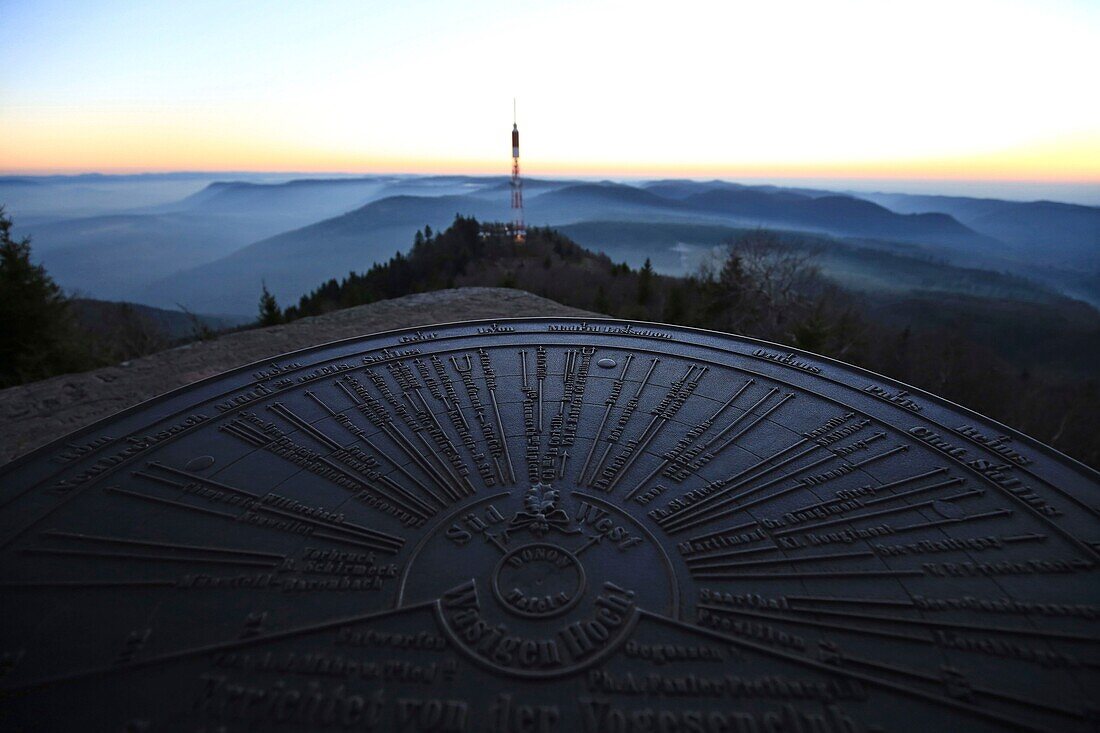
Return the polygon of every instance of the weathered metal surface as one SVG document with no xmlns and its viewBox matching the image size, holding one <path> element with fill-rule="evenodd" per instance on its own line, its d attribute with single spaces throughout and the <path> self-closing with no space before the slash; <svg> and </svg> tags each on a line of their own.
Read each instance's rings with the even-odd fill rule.
<svg viewBox="0 0 1100 733">
<path fill-rule="evenodd" d="M 4 469 L 0 481 L 0 726 L 11 729 L 181 730 L 326 729 L 437 731 L 758 731 L 1095 730 L 1098 669 L 1097 475 L 981 416 L 855 368 L 773 345 L 680 328 L 600 320 L 521 319 L 396 332 L 322 346 L 204 381 L 99 423 Z"/>
</svg>

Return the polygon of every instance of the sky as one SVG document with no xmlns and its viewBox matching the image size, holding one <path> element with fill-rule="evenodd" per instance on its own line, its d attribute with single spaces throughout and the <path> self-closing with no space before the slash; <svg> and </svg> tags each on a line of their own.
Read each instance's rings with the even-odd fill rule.
<svg viewBox="0 0 1100 733">
<path fill-rule="evenodd" d="M 517 98 L 524 170 L 529 175 L 637 176 L 944 181 L 978 180 L 1100 186 L 1100 0 L 894 0 L 550 1 L 320 0 L 301 2 L 110 0 L 0 0 L 0 172 L 254 171 L 507 173 L 513 98 Z"/>
</svg>

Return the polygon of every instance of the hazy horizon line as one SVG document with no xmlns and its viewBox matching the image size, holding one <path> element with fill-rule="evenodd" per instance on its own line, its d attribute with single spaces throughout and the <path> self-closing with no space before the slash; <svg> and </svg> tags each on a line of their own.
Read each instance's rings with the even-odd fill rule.
<svg viewBox="0 0 1100 733">
<path fill-rule="evenodd" d="M 524 176 L 529 179 L 599 181 L 630 183 L 666 180 L 719 181 L 731 183 L 748 182 L 754 185 L 774 185 L 784 187 L 817 187 L 846 192 L 842 187 L 851 187 L 853 191 L 865 193 L 960 196 L 1021 201 L 1050 201 L 1100 207 L 1100 180 L 1065 180 L 988 178 L 830 175 L 820 174 L 685 174 L 647 175 L 639 173 L 592 172 L 584 173 L 537 172 Z M 415 171 L 401 170 L 366 171 L 332 170 L 190 169 L 113 168 L 107 169 L 0 169 L 0 178 L 66 178 L 181 177 L 207 178 L 241 176 L 303 180 L 327 178 L 364 178 L 389 176 L 414 178 L 437 177 L 508 178 L 508 172 Z"/>
<path fill-rule="evenodd" d="M 1100 185 L 1100 177 L 1062 178 L 1024 177 L 938 176 L 838 173 L 800 171 L 746 172 L 687 172 L 678 175 L 671 173 L 617 172 L 612 170 L 575 172 L 557 171 L 526 173 L 524 177 L 557 179 L 572 178 L 598 179 L 609 178 L 629 180 L 729 180 L 737 178 L 756 179 L 769 178 L 839 180 L 876 180 L 930 182 L 1035 183 L 1061 185 Z M 510 176 L 510 171 L 491 172 L 484 169 L 428 169 L 424 170 L 394 169 L 364 170 L 272 168 L 164 168 L 142 167 L 78 168 L 0 168 L 0 177 L 21 176 L 31 177 L 101 175 L 105 176 L 182 174 L 187 175 L 244 173 L 253 175 L 372 176 L 395 175 L 420 176 L 464 176 L 473 177 Z"/>
</svg>

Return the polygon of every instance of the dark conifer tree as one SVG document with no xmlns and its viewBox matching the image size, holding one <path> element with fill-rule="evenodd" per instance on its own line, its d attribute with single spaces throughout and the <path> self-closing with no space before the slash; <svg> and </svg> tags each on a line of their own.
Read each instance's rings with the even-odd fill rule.
<svg viewBox="0 0 1100 733">
<path fill-rule="evenodd" d="M 266 283 L 263 283 L 261 296 L 259 302 L 259 316 L 257 323 L 260 327 L 278 325 L 284 322 L 284 315 L 278 304 L 274 295 L 272 295 L 266 287 Z"/>
<path fill-rule="evenodd" d="M 91 345 L 77 329 L 66 296 L 41 265 L 31 262 L 30 238 L 13 239 L 11 232 L 13 223 L 0 206 L 0 388 L 71 371 L 78 371 L 96 366 Z"/>
<path fill-rule="evenodd" d="M 637 295 L 638 303 L 645 306 L 649 301 L 652 293 L 654 272 L 651 261 L 648 257 L 639 273 L 637 288 Z"/>
</svg>

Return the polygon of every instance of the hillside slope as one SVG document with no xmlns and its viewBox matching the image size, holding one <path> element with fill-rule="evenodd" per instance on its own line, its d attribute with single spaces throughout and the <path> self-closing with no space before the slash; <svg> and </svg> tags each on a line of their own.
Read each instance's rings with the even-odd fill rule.
<svg viewBox="0 0 1100 733">
<path fill-rule="evenodd" d="M 192 309 L 210 312 L 253 313 L 263 282 L 283 302 L 292 301 L 321 281 L 355 270 L 365 269 L 408 247 L 414 233 L 426 224 L 438 228 L 444 228 L 459 210 L 497 219 L 505 210 L 502 205 L 456 196 L 432 197 L 397 196 L 376 201 L 349 213 L 256 242 L 215 261 L 176 273 L 148 287 L 142 294 L 141 301 L 165 305 L 181 303 Z"/>
<path fill-rule="evenodd" d="M 65 220 L 19 228 L 20 234 L 31 233 L 36 257 L 63 287 L 101 299 L 114 300 L 142 300 L 141 287 L 179 271 L 221 258 L 257 239 L 284 231 L 295 219 L 282 216 L 231 214 L 164 213 L 160 214 L 119 214 Z M 175 302 L 163 300 L 156 305 L 172 308 Z"/>
</svg>

